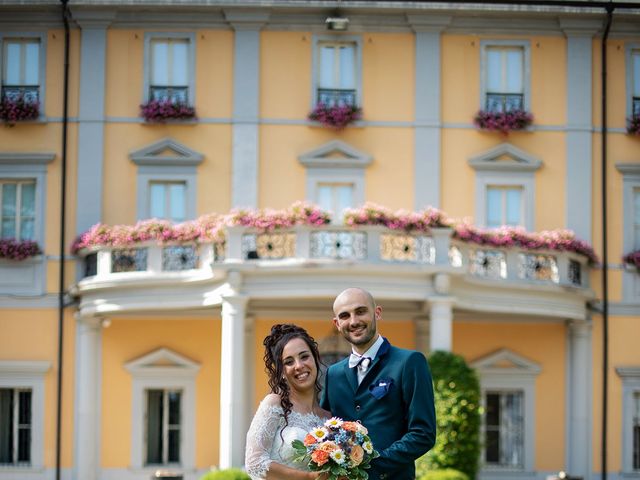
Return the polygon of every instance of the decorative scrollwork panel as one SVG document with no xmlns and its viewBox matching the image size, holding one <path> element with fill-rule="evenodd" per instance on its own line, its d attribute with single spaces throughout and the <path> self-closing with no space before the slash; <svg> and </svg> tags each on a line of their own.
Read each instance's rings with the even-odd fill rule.
<svg viewBox="0 0 640 480">
<path fill-rule="evenodd" d="M 391 234 L 385 234 L 381 235 L 381 258 L 386 261 L 405 262 L 426 263 L 433 264 L 435 260 L 435 246 L 432 237 L 393 233 Z"/>
<path fill-rule="evenodd" d="M 491 250 L 484 250 L 478 249 L 470 251 L 470 257 L 469 270 L 471 274 L 485 278 L 500 279 L 505 279 L 507 275 L 506 262 L 506 257 L 503 251 Z"/>
<path fill-rule="evenodd" d="M 111 272 L 114 273 L 141 271 L 147 270 L 147 254 L 148 252 L 146 248 L 129 248 L 125 249 L 113 250 L 111 254 Z"/>
<path fill-rule="evenodd" d="M 558 283 L 559 279 L 557 262 L 555 256 L 540 254 L 519 254 L 518 270 L 518 276 L 522 279 Z"/>
<path fill-rule="evenodd" d="M 251 234 L 243 235 L 242 240 L 242 248 L 243 258 L 248 259 L 274 259 L 291 258 L 295 256 L 296 236 L 294 233 L 272 233 Z"/>
<path fill-rule="evenodd" d="M 162 269 L 165 271 L 177 271 L 188 270 L 197 268 L 199 259 L 197 248 L 192 245 L 187 245 L 183 246 L 168 246 L 163 248 L 162 253 Z"/>
<path fill-rule="evenodd" d="M 313 232 L 310 237 L 310 258 L 350 259 L 361 260 L 366 259 L 367 253 L 367 236 L 365 232 L 342 231 L 325 231 L 321 232 Z"/>
</svg>

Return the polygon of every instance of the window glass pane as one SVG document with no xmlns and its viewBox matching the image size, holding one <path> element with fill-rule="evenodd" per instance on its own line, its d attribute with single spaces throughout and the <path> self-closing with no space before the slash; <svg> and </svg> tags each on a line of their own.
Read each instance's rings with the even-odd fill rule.
<svg viewBox="0 0 640 480">
<path fill-rule="evenodd" d="M 180 410 L 181 396 L 180 392 L 172 391 L 168 393 L 169 411 L 169 425 L 180 425 Z"/>
<path fill-rule="evenodd" d="M 523 51 L 520 49 L 508 49 L 506 52 L 506 60 L 507 64 L 506 66 L 507 78 L 506 93 L 523 93 Z"/>
<path fill-rule="evenodd" d="M 486 220 L 487 227 L 497 227 L 502 225 L 502 195 L 503 193 L 501 189 L 488 187 L 487 190 L 486 203 L 487 201 Z"/>
<path fill-rule="evenodd" d="M 186 200 L 185 196 L 186 186 L 185 184 L 169 184 L 170 206 L 170 219 L 175 222 L 181 222 L 185 220 L 186 216 Z"/>
<path fill-rule="evenodd" d="M 340 185 L 336 187 L 337 192 L 337 200 L 336 211 L 341 217 L 344 210 L 353 206 L 353 185 Z"/>
<path fill-rule="evenodd" d="M 640 392 L 635 392 L 633 398 L 634 407 L 633 430 L 633 470 L 640 470 Z"/>
<path fill-rule="evenodd" d="M 39 79 L 38 75 L 39 67 L 39 42 L 30 41 L 24 44 L 25 54 L 25 76 L 24 83 L 27 85 L 39 85 Z"/>
<path fill-rule="evenodd" d="M 16 214 L 17 188 L 17 183 L 6 183 L 2 185 L 2 217 L 14 217 Z"/>
<path fill-rule="evenodd" d="M 486 54 L 487 63 L 486 67 L 487 81 L 487 92 L 499 93 L 502 92 L 502 73 L 501 62 L 502 52 L 497 49 L 487 49 Z"/>
<path fill-rule="evenodd" d="M 21 44 L 18 42 L 9 42 L 6 43 L 5 54 L 5 62 L 4 83 L 10 85 L 20 85 L 21 83 L 20 75 L 21 69 Z"/>
<path fill-rule="evenodd" d="M 20 391 L 19 394 L 19 412 L 18 421 L 20 425 L 31 425 L 31 391 Z"/>
<path fill-rule="evenodd" d="M 169 85 L 168 70 L 168 45 L 166 41 L 153 41 L 151 45 L 151 84 L 160 86 Z"/>
<path fill-rule="evenodd" d="M 31 218 L 27 219 L 22 219 L 20 223 L 20 240 L 35 240 L 35 234 L 34 229 L 35 223 L 34 219 Z"/>
<path fill-rule="evenodd" d="M 6 464 L 13 463 L 12 453 L 13 437 L 13 389 L 0 389 L 0 464 Z"/>
<path fill-rule="evenodd" d="M 334 81 L 334 62 L 335 50 L 333 46 L 322 46 L 320 50 L 320 67 L 319 88 L 335 88 Z"/>
<path fill-rule="evenodd" d="M 35 214 L 35 183 L 23 183 L 21 186 L 21 210 L 20 215 L 24 217 L 33 217 Z"/>
<path fill-rule="evenodd" d="M 184 40 L 172 41 L 172 78 L 171 85 L 176 86 L 187 86 L 188 84 L 187 74 L 188 70 L 188 41 Z"/>
<path fill-rule="evenodd" d="M 16 238 L 16 228 L 15 219 L 8 218 L 10 219 L 3 219 L 1 226 L 2 230 L 1 234 L 1 238 L 5 238 L 8 239 L 12 238 Z"/>
<path fill-rule="evenodd" d="M 157 464 L 162 463 L 162 452 L 163 448 L 162 437 L 163 409 L 163 390 L 147 390 L 147 429 L 146 433 L 147 447 L 147 463 L 152 464 Z"/>
<path fill-rule="evenodd" d="M 351 45 L 343 45 L 339 47 L 340 55 L 340 69 L 339 88 L 344 89 L 355 89 L 355 46 Z"/>
<path fill-rule="evenodd" d="M 522 225 L 521 210 L 522 212 L 522 193 L 520 189 L 506 189 L 506 224 L 514 226 Z"/>
<path fill-rule="evenodd" d="M 485 461 L 488 463 L 499 463 L 500 459 L 500 432 L 496 430 L 492 431 L 487 431 L 485 439 L 486 444 L 485 449 Z"/>
<path fill-rule="evenodd" d="M 180 462 L 180 430 L 169 430 L 168 435 L 168 462 L 172 463 L 176 463 Z"/>
<path fill-rule="evenodd" d="M 321 209 L 331 211 L 332 209 L 332 190 L 331 186 L 327 185 L 318 185 L 317 190 L 317 200 L 318 205 Z"/>
<path fill-rule="evenodd" d="M 633 73 L 633 96 L 640 97 L 640 51 L 637 50 L 632 53 Z"/>
<path fill-rule="evenodd" d="M 18 431 L 18 450 L 17 461 L 21 463 L 26 463 L 30 462 L 30 456 L 31 434 L 31 428 L 20 428 Z"/>
<path fill-rule="evenodd" d="M 152 183 L 150 186 L 150 204 L 149 213 L 151 218 L 165 218 L 165 185 L 158 183 Z"/>
</svg>

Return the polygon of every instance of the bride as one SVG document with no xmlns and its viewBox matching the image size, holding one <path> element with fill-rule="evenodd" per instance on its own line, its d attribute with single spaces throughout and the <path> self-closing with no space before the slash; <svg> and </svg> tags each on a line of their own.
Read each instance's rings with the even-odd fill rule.
<svg viewBox="0 0 640 480">
<path fill-rule="evenodd" d="M 288 479 L 293 480 L 323 480 L 326 476 L 308 470 L 307 466 L 293 461 L 295 454 L 291 444 L 296 439 L 303 440 L 306 434 L 313 428 L 324 423 L 330 416 L 330 412 L 323 410 L 318 403 L 320 384 L 318 377 L 320 361 L 317 343 L 303 328 L 290 324 L 280 324 L 272 327 L 270 334 L 264 340 L 265 352 L 264 359 L 271 391 L 262 401 L 253 419 L 247 435 L 245 462 L 246 471 L 253 480 L 263 479 L 270 480 Z"/>
</svg>

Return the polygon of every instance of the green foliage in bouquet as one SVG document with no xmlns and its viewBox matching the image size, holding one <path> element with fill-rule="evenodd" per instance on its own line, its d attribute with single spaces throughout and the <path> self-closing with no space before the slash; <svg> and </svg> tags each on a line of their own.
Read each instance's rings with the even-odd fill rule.
<svg viewBox="0 0 640 480">
<path fill-rule="evenodd" d="M 481 419 L 480 400 L 480 386 L 476 372 L 468 366 L 461 356 L 442 351 L 436 351 L 429 356 L 429 363 L 433 377 L 437 423 L 437 437 L 435 447 L 416 462 L 416 476 L 421 479 L 427 473 L 434 470 L 453 469 L 461 471 L 471 479 L 475 479 L 477 470 L 480 451 L 480 423 Z"/>
<path fill-rule="evenodd" d="M 469 477 L 464 473 L 454 469 L 444 469 L 440 470 L 434 470 L 426 472 L 424 475 L 417 477 L 417 480 L 469 480 Z"/>
<path fill-rule="evenodd" d="M 236 468 L 230 468 L 226 469 L 208 472 L 202 476 L 199 480 L 251 480 L 250 476 L 244 471 L 240 469 Z"/>
</svg>

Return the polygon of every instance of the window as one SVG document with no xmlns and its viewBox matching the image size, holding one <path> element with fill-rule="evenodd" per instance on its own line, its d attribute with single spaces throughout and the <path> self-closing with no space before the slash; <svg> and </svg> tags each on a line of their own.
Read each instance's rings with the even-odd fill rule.
<svg viewBox="0 0 640 480">
<path fill-rule="evenodd" d="M 622 382 L 622 439 L 621 443 L 622 447 L 622 470 L 623 474 L 631 474 L 630 477 L 637 478 L 640 473 L 640 366 L 616 367 L 616 371 Z"/>
<path fill-rule="evenodd" d="M 161 390 L 151 389 L 146 391 L 147 398 L 146 427 L 147 446 L 146 451 L 146 464 L 175 464 L 180 463 L 181 403 L 182 393 L 178 390 Z"/>
<path fill-rule="evenodd" d="M 629 45 L 627 48 L 627 82 L 629 103 L 628 104 L 628 116 L 636 115 L 640 115 L 640 45 Z"/>
<path fill-rule="evenodd" d="M 21 96 L 30 103 L 40 101 L 40 38 L 4 38 L 2 56 L 2 98 L 16 99 Z"/>
<path fill-rule="evenodd" d="M 151 182 L 149 189 L 149 210 L 151 218 L 167 219 L 177 223 L 182 222 L 186 220 L 186 182 Z"/>
<path fill-rule="evenodd" d="M 626 255 L 632 252 L 640 249 L 640 165 L 632 163 L 616 163 L 616 169 L 622 174 L 622 203 L 623 209 L 622 213 L 623 223 L 623 243 L 622 254 Z M 640 297 L 640 278 L 635 271 L 627 269 L 623 269 L 622 273 L 623 301 L 637 304 Z"/>
<path fill-rule="evenodd" d="M 640 250 L 640 186 L 633 189 L 633 250 Z"/>
<path fill-rule="evenodd" d="M 499 227 L 503 225 L 516 226 L 523 225 L 523 188 L 519 186 L 488 186 L 486 194 L 486 206 L 487 210 L 486 215 L 486 226 L 492 228 Z"/>
<path fill-rule="evenodd" d="M 35 227 L 35 199 L 36 185 L 34 180 L 10 180 L 0 180 L 0 238 L 13 238 L 19 240 L 34 240 L 35 236 L 34 225 Z"/>
<path fill-rule="evenodd" d="M 0 388 L 0 465 L 28 465 L 31 460 L 31 440 L 32 424 L 31 403 L 32 394 L 31 389 L 14 389 Z"/>
<path fill-rule="evenodd" d="M 341 218 L 345 209 L 353 207 L 354 187 L 353 183 L 326 183 L 320 182 L 317 186 L 317 196 L 316 203 L 324 210 L 330 211 Z"/>
<path fill-rule="evenodd" d="M 355 37 L 340 37 L 339 41 L 333 36 L 315 36 L 313 100 L 314 104 L 321 103 L 331 106 L 338 105 L 360 105 L 361 65 L 361 56 L 360 39 Z"/>
<path fill-rule="evenodd" d="M 195 37 L 191 34 L 165 34 L 147 33 L 145 37 L 145 66 L 146 70 L 144 98 L 148 101 L 152 100 L 165 101 L 169 100 L 174 103 L 180 103 L 193 104 L 194 98 L 194 79 L 195 73 L 194 60 L 195 56 L 194 49 Z"/>
<path fill-rule="evenodd" d="M 515 42 L 507 41 L 482 41 L 482 102 L 481 109 L 493 112 L 504 112 L 516 110 L 529 110 L 529 100 L 528 96 L 529 88 L 529 43 L 524 41 Z"/>
<path fill-rule="evenodd" d="M 640 391 L 636 391 L 633 395 L 633 412 L 634 410 L 633 419 L 633 467 L 632 467 L 634 471 L 640 471 Z"/>
<path fill-rule="evenodd" d="M 484 460 L 486 465 L 495 467 L 518 468 L 523 468 L 524 448 L 524 441 L 523 392 L 491 391 L 484 394 L 485 405 L 484 428 L 485 433 L 484 446 Z"/>
</svg>

